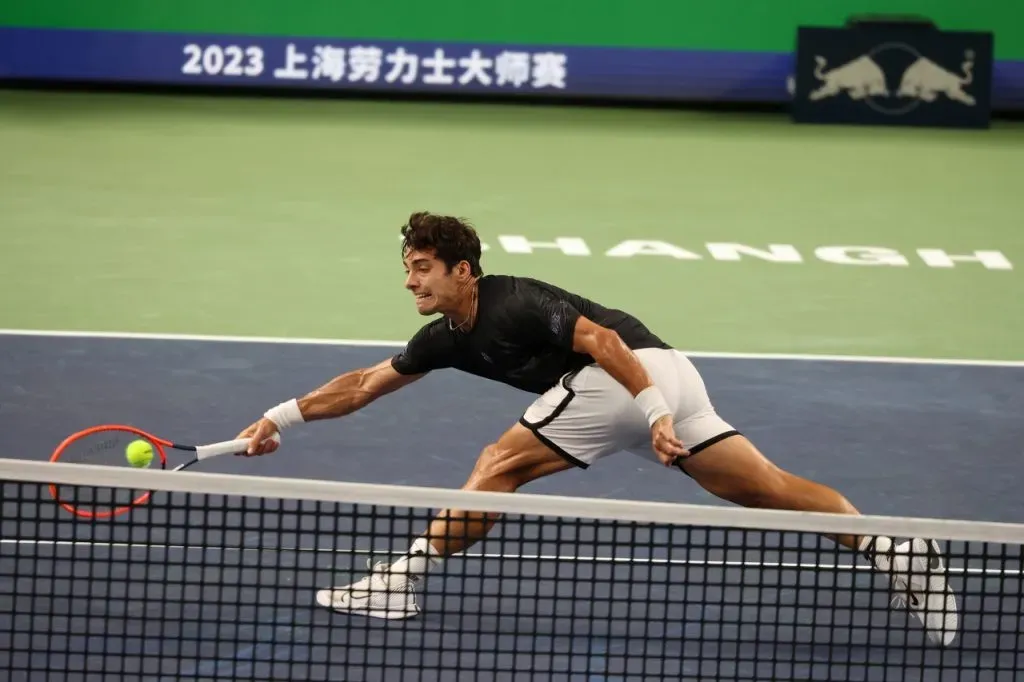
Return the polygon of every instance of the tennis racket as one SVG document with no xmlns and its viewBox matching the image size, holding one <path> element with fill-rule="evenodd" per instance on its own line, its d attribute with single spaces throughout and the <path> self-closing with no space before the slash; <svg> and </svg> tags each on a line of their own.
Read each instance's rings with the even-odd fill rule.
<svg viewBox="0 0 1024 682">
<path fill-rule="evenodd" d="M 149 468 L 177 471 L 185 469 L 201 461 L 222 455 L 244 453 L 247 449 L 250 439 L 238 439 L 202 445 L 191 445 L 171 441 L 131 426 L 116 424 L 104 424 L 91 427 L 72 434 L 63 440 L 50 457 L 50 462 L 65 462 L 125 468 L 132 468 L 126 453 L 129 445 L 135 441 L 145 441 L 152 448 L 153 456 Z M 101 488 L 63 484 L 49 484 L 49 493 L 66 511 L 83 518 L 103 519 L 118 516 L 149 502 L 152 491 L 125 488 Z M 177 452 L 187 453 L 187 457 L 168 458 L 167 449 Z M 273 440 L 280 442 L 280 436 L 276 433 Z M 114 471 L 111 479 L 116 481 L 117 475 Z"/>
</svg>

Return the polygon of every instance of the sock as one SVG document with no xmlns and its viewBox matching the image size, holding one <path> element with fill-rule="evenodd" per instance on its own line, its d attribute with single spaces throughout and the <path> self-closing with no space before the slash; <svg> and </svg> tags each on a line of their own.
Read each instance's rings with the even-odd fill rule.
<svg viewBox="0 0 1024 682">
<path fill-rule="evenodd" d="M 895 546 L 892 538 L 884 536 L 863 536 L 858 547 L 863 556 L 879 570 L 887 572 L 891 571 L 895 552 Z"/>
<path fill-rule="evenodd" d="M 393 574 L 406 573 L 410 579 L 417 581 L 422 580 L 428 572 L 437 568 L 442 562 L 442 557 L 426 538 L 421 537 L 414 542 L 407 554 L 391 564 L 389 572 Z"/>
</svg>

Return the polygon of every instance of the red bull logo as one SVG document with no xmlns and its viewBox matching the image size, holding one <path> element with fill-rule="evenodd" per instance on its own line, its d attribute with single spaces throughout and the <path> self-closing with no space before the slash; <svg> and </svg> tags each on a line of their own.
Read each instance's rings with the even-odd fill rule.
<svg viewBox="0 0 1024 682">
<path fill-rule="evenodd" d="M 959 73 L 948 70 L 905 43 L 887 43 L 876 47 L 868 53 L 829 69 L 827 57 L 816 54 L 814 76 L 820 84 L 809 92 L 808 100 L 815 101 L 838 96 L 844 93 L 852 100 L 863 101 L 878 112 L 890 115 L 904 114 L 921 104 L 933 102 L 941 95 L 967 106 L 975 106 L 975 98 L 963 89 L 973 82 L 973 52 L 967 51 Z M 892 63 L 910 63 L 897 78 Z M 879 63 L 884 60 L 890 68 L 886 69 Z"/>
<path fill-rule="evenodd" d="M 898 92 L 899 97 L 917 98 L 926 102 L 933 102 L 940 93 L 954 101 L 960 102 L 968 106 L 974 106 L 976 102 L 974 97 L 964 92 L 963 87 L 971 84 L 973 80 L 973 52 L 967 51 L 961 67 L 963 75 L 948 71 L 926 57 L 920 57 L 903 73 Z"/>
<path fill-rule="evenodd" d="M 813 101 L 838 95 L 841 91 L 845 91 L 851 99 L 859 100 L 869 96 L 874 97 L 889 97 L 889 91 L 886 85 L 885 74 L 869 55 L 864 55 L 826 72 L 822 70 L 827 64 L 827 60 L 821 56 L 814 57 L 817 65 L 814 73 L 815 77 L 822 82 L 821 86 L 810 93 L 809 98 Z"/>
<path fill-rule="evenodd" d="M 800 26 L 798 30 L 793 76 L 787 84 L 792 97 L 790 108 L 793 120 L 799 123 L 809 123 L 985 129 L 991 121 L 994 58 L 992 32 L 940 30 L 927 20 L 888 18 L 883 16 L 851 20 L 843 27 Z"/>
</svg>

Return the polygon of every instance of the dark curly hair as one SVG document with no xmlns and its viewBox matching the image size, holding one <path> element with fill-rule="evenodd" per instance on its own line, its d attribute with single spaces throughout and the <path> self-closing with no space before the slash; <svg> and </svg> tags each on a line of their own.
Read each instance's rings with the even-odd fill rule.
<svg viewBox="0 0 1024 682">
<path fill-rule="evenodd" d="M 411 215 L 407 223 L 401 228 L 403 257 L 409 250 L 424 251 L 433 250 L 437 258 L 445 264 L 449 272 L 460 262 L 464 260 L 470 265 L 472 276 L 481 277 L 483 273 L 480 263 L 481 249 L 480 240 L 473 226 L 466 220 L 454 217 L 438 215 L 427 212 L 416 212 Z"/>
</svg>

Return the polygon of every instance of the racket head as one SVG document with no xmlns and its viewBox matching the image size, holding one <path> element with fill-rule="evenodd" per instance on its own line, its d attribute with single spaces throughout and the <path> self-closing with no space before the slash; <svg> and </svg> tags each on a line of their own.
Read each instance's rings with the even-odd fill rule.
<svg viewBox="0 0 1024 682">
<path fill-rule="evenodd" d="M 149 468 L 167 469 L 167 457 L 164 447 L 173 447 L 172 443 L 132 426 L 116 424 L 104 424 L 91 427 L 71 434 L 60 443 L 50 457 L 50 462 L 64 462 L 108 466 L 112 468 L 112 478 L 116 479 L 117 468 L 133 468 L 127 460 L 125 449 L 131 441 L 140 440 L 148 442 L 153 449 L 154 457 Z M 107 519 L 119 516 L 148 503 L 152 492 L 148 490 L 135 490 L 114 485 L 109 488 L 50 483 L 48 487 L 50 495 L 64 510 L 81 518 L 94 519 Z"/>
</svg>

